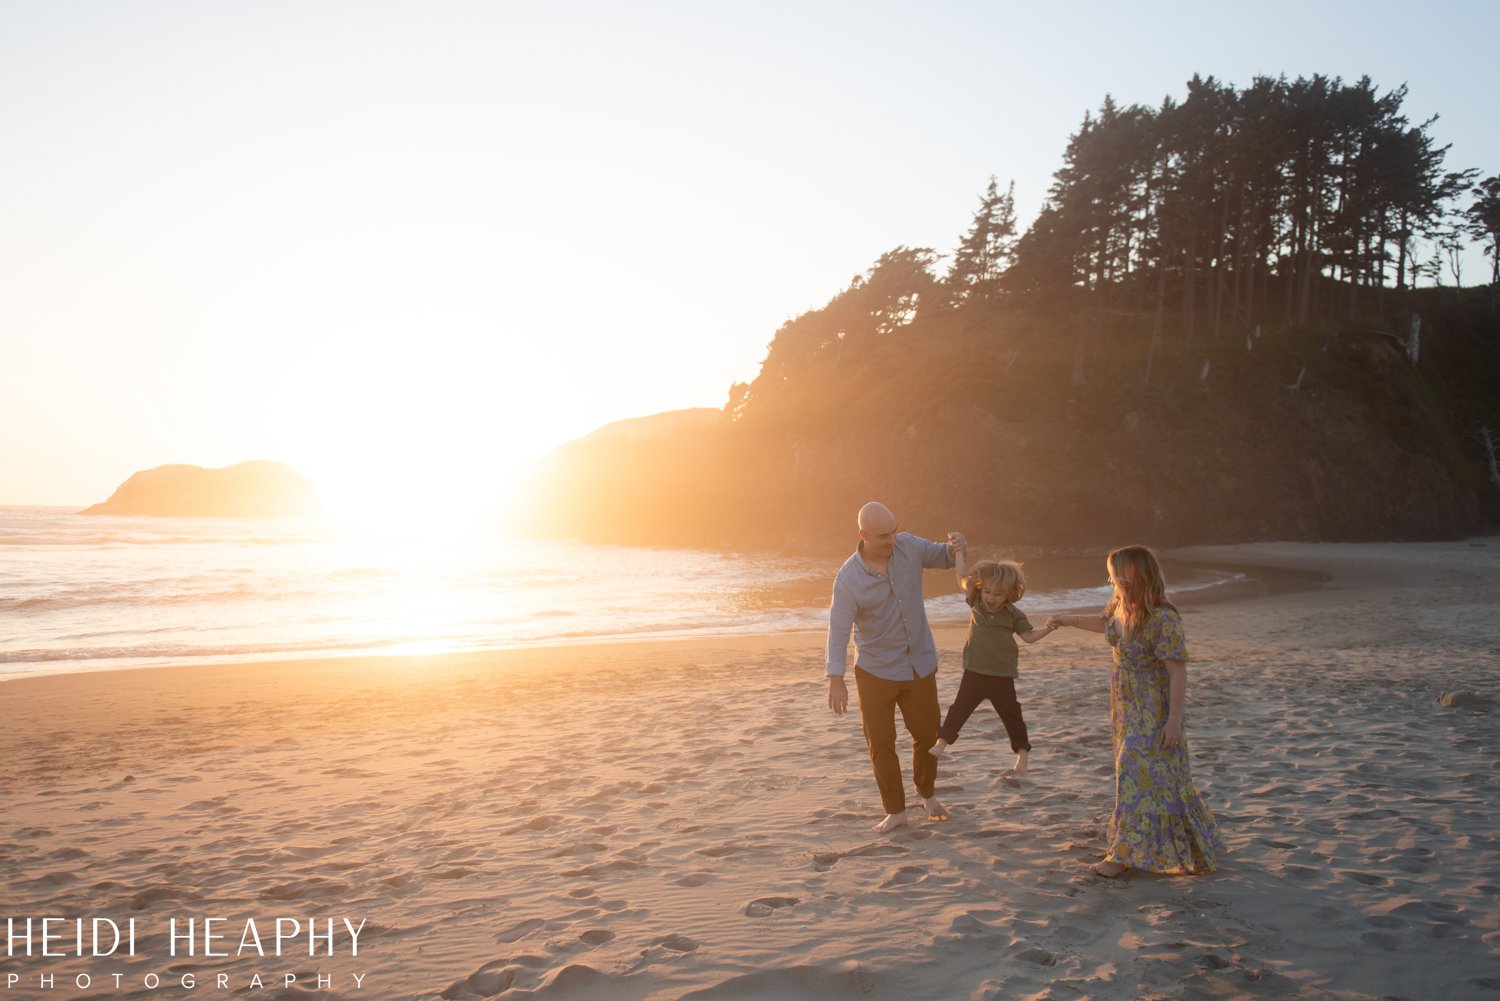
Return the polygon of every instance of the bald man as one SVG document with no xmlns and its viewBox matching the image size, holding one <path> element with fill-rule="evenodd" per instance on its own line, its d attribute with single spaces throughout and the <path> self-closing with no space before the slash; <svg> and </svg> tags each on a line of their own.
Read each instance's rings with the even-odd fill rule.
<svg viewBox="0 0 1500 1001">
<path fill-rule="evenodd" d="M 836 714 L 847 712 L 849 697 L 845 678 L 851 629 L 857 652 L 855 677 L 859 694 L 861 721 L 886 817 L 874 828 L 882 834 L 907 824 L 905 791 L 896 744 L 895 714 L 898 709 L 912 741 L 914 783 L 930 821 L 946 820 L 950 815 L 934 797 L 937 761 L 929 752 L 938 739 L 940 716 L 936 684 L 937 654 L 922 595 L 922 570 L 954 568 L 954 551 L 967 545 L 962 533 L 949 533 L 946 545 L 898 532 L 895 515 L 882 503 L 869 502 L 858 513 L 859 542 L 855 553 L 843 564 L 834 581 L 827 645 L 828 707 Z"/>
</svg>

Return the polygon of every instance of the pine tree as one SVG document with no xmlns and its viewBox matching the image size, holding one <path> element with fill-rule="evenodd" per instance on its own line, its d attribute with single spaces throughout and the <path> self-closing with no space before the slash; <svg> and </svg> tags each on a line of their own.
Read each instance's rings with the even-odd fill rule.
<svg viewBox="0 0 1500 1001">
<path fill-rule="evenodd" d="M 1492 288 L 1500 286 L 1500 174 L 1483 180 L 1473 187 L 1474 201 L 1465 213 L 1469 226 L 1469 232 L 1475 239 L 1489 241 L 1484 253 L 1491 258 L 1492 268 L 1490 283 Z"/>
<path fill-rule="evenodd" d="M 970 228 L 955 252 L 946 280 L 953 304 L 989 300 L 998 292 L 1000 275 L 1013 263 L 1016 245 L 1016 228 L 1014 204 L 1014 184 L 1013 180 L 1003 195 L 999 192 L 996 178 L 992 175 Z"/>
</svg>

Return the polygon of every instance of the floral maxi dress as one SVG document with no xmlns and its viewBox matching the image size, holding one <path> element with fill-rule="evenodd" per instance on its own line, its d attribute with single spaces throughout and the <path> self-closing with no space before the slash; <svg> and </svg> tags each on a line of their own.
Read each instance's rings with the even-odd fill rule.
<svg viewBox="0 0 1500 1001">
<path fill-rule="evenodd" d="M 1109 847 L 1105 859 L 1139 870 L 1168 874 L 1202 873 L 1215 869 L 1215 853 L 1224 849 L 1214 817 L 1193 785 L 1186 732 L 1175 748 L 1165 749 L 1156 741 L 1167 720 L 1170 685 L 1165 660 L 1188 661 L 1181 616 L 1174 609 L 1160 608 L 1153 611 L 1135 639 L 1122 636 L 1114 618 L 1107 621 L 1106 637 L 1113 649 L 1114 662 L 1111 681 L 1111 717 L 1116 769 L 1116 804 L 1108 826 Z"/>
</svg>

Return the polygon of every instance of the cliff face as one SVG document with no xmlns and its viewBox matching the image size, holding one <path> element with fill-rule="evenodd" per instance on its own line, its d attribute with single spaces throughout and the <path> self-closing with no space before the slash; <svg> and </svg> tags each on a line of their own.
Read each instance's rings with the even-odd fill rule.
<svg viewBox="0 0 1500 1001">
<path fill-rule="evenodd" d="M 189 465 L 167 465 L 133 474 L 106 501 L 84 510 L 83 514 L 253 518 L 308 516 L 323 511 L 312 482 L 286 465 L 269 461 L 250 461 L 218 470 Z"/>
<path fill-rule="evenodd" d="M 1269 540 L 1449 539 L 1500 525 L 1500 488 L 1490 481 L 1477 430 L 1485 413 L 1500 416 L 1500 342 L 1491 313 L 1458 315 L 1431 301 L 1416 365 L 1390 330 L 1350 325 L 1207 337 L 1186 344 L 1152 334 L 1155 317 L 1097 313 L 1069 318 L 1013 315 L 991 325 L 930 324 L 828 352 L 802 366 L 768 367 L 721 412 L 637 422 L 635 436 L 596 435 L 560 449 L 534 487 L 531 526 L 538 531 L 606 542 L 759 548 L 845 549 L 853 535 L 854 511 L 870 498 L 887 502 L 907 529 L 934 536 L 958 527 L 985 544 L 1036 551 L 1093 549 L 1133 541 L 1161 545 Z"/>
</svg>

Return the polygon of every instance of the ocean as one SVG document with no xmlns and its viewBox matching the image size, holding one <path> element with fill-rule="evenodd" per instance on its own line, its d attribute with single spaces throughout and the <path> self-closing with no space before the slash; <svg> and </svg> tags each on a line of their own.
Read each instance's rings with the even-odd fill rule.
<svg viewBox="0 0 1500 1001">
<path fill-rule="evenodd" d="M 565 541 L 510 538 L 483 531 L 454 532 L 441 514 L 399 532 L 358 532 L 319 520 L 245 520 L 83 516 L 68 508 L 0 507 L 0 681 L 32 675 L 163 665 L 377 654 L 423 654 L 620 639 L 822 630 L 833 576 L 846 555 L 796 556 L 594 545 Z M 1027 563 L 1033 589 L 1019 605 L 1039 624 L 1049 610 L 1101 606 L 1108 596 L 1101 560 Z M 927 574 L 929 615 L 934 623 L 962 623 L 968 615 L 951 573 Z M 1247 578 L 1241 568 L 1170 568 L 1171 593 L 1212 590 Z"/>
</svg>

